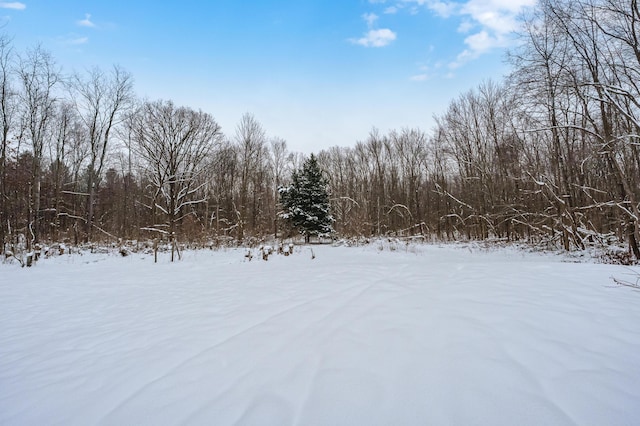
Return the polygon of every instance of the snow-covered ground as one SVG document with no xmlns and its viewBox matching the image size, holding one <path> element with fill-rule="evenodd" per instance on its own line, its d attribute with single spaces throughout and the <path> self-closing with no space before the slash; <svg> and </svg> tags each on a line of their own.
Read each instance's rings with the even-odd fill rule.
<svg viewBox="0 0 640 426">
<path fill-rule="evenodd" d="M 152 256 L 68 255 L 42 261 L 31 269 L 0 264 L 0 425 L 240 424 L 245 425 L 631 425 L 640 422 L 640 291 L 613 285 L 610 276 L 625 278 L 630 269 L 613 265 L 564 263 L 557 257 L 506 250 L 490 252 L 444 246 L 417 246 L 390 251 L 374 245 L 363 247 L 312 246 L 316 256 L 312 261 L 310 248 L 297 247 L 295 255 L 247 262 L 241 250 L 187 252 L 183 261 L 170 265 L 166 254 L 154 265 Z"/>
</svg>

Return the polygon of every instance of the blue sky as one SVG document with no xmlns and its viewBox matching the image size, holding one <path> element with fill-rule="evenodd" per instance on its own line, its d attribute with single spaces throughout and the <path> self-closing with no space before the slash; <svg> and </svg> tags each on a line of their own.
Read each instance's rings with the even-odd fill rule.
<svg viewBox="0 0 640 426">
<path fill-rule="evenodd" d="M 504 63 L 504 50 L 513 43 L 511 33 L 516 27 L 516 15 L 535 0 L 358 0 L 333 2 L 316 0 L 235 1 L 231 0 L 166 2 L 154 1 L 112 1 L 25 0 L 18 2 L 0 2 L 0 13 L 6 33 L 13 37 L 14 45 L 19 52 L 38 43 L 51 52 L 65 71 L 80 70 L 97 65 L 103 67 L 119 64 L 133 74 L 137 95 L 151 99 L 166 99 L 211 113 L 222 126 L 225 133 L 232 136 L 243 113 L 250 112 L 262 123 L 269 136 L 283 137 L 291 150 L 309 153 L 335 145 L 348 146 L 365 139 L 373 126 L 384 132 L 405 127 L 419 127 L 428 132 L 433 126 L 433 115 L 443 112 L 450 100 L 486 79 L 500 79 L 509 67 Z"/>
</svg>

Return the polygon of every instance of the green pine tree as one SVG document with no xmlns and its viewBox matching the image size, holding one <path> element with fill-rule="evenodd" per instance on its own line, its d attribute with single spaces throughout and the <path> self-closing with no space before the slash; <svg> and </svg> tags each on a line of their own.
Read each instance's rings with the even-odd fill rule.
<svg viewBox="0 0 640 426">
<path fill-rule="evenodd" d="M 328 181 L 322 172 L 314 155 L 312 153 L 310 158 L 305 161 L 301 170 L 294 171 L 292 175 L 292 182 L 289 186 L 279 188 L 283 210 L 280 217 L 286 220 L 304 236 L 307 244 L 312 236 L 320 236 L 327 235 L 333 232 L 332 224 L 334 220 L 330 213 L 328 185 Z"/>
</svg>

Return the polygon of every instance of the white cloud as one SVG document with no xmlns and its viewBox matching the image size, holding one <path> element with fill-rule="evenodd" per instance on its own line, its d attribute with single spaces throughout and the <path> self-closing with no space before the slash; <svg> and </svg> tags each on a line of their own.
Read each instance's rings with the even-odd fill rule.
<svg viewBox="0 0 640 426">
<path fill-rule="evenodd" d="M 96 24 L 92 21 L 91 20 L 91 14 L 87 13 L 84 19 L 76 21 L 76 24 L 83 27 L 95 28 Z"/>
<path fill-rule="evenodd" d="M 470 32 L 474 27 L 479 26 L 479 30 L 465 38 L 464 42 L 466 47 L 450 65 L 451 70 L 457 68 L 491 50 L 497 48 L 503 48 L 509 46 L 512 42 L 511 34 L 518 29 L 517 17 L 525 8 L 535 5 L 536 0 L 470 0 L 463 4 L 457 13 L 465 19 L 457 29 L 463 33 Z"/>
<path fill-rule="evenodd" d="M 467 46 L 456 58 L 457 59 L 449 64 L 449 69 L 456 69 L 497 47 L 506 47 L 510 45 L 511 41 L 505 34 L 492 34 L 485 30 L 479 32 L 466 37 L 464 41 Z"/>
<path fill-rule="evenodd" d="M 19 10 L 23 10 L 26 9 L 26 4 L 19 2 L 0 2 L 0 8 L 9 9 Z"/>
<path fill-rule="evenodd" d="M 459 19 L 458 32 L 467 35 L 464 39 L 464 48 L 448 66 L 451 70 L 459 67 L 494 49 L 507 47 L 513 42 L 512 33 L 517 30 L 519 25 L 517 17 L 525 8 L 534 6 L 537 0 L 465 0 L 461 1 L 449 0 L 396 0 L 384 9 L 384 14 L 396 14 L 402 9 L 411 14 L 416 14 L 422 11 L 427 10 L 439 17 L 445 19 L 454 17 Z M 396 34 L 388 29 L 375 29 L 374 26 L 379 17 L 373 13 L 368 13 L 362 16 L 367 23 L 369 30 L 362 38 L 349 40 L 353 43 L 368 47 L 381 47 L 387 45 L 396 39 Z M 410 77 L 413 81 L 427 75 L 423 73 Z M 369 3 L 386 3 L 386 0 L 369 0 Z"/>
<path fill-rule="evenodd" d="M 465 44 L 468 45 L 471 50 L 480 54 L 485 52 L 489 50 L 497 44 L 501 42 L 500 38 L 492 37 L 487 31 L 483 30 L 466 38 L 465 40 Z M 504 40 L 501 41 L 504 42 Z"/>
<path fill-rule="evenodd" d="M 366 22 L 368 27 L 371 28 L 372 28 L 375 23 L 378 19 L 380 17 L 374 13 L 365 13 L 362 17 Z"/>
<path fill-rule="evenodd" d="M 465 64 L 472 60 L 478 58 L 479 54 L 468 49 L 466 49 L 457 55 L 456 59 L 448 64 L 448 68 L 451 70 L 449 75 L 453 75 L 452 70 L 455 70 L 461 67 Z"/>
<path fill-rule="evenodd" d="M 61 36 L 57 38 L 58 42 L 64 45 L 73 46 L 78 46 L 86 44 L 89 42 L 89 38 L 85 36 L 80 36 L 76 34 L 69 34 L 65 36 Z"/>
<path fill-rule="evenodd" d="M 361 45 L 365 47 L 382 47 L 386 46 L 396 39 L 397 35 L 391 30 L 386 28 L 380 29 L 374 29 L 375 24 L 380 17 L 374 13 L 365 13 L 362 17 L 367 24 L 369 31 L 364 34 L 364 36 L 358 39 L 349 39 L 350 43 Z"/>
<path fill-rule="evenodd" d="M 396 6 L 401 9 L 406 4 L 413 4 L 409 9 L 411 14 L 417 14 L 419 11 L 419 7 L 425 7 L 434 12 L 440 17 L 447 18 L 453 15 L 459 7 L 459 3 L 451 1 L 431 0 L 398 0 Z"/>
<path fill-rule="evenodd" d="M 423 74 L 419 74 L 411 76 L 410 79 L 412 81 L 420 82 L 428 80 L 430 77 L 430 75 L 426 73 L 421 73 Z"/>
<path fill-rule="evenodd" d="M 458 32 L 463 33 L 467 33 L 471 31 L 474 28 L 475 24 L 469 20 L 465 19 L 461 23 L 458 28 Z"/>
<path fill-rule="evenodd" d="M 73 45 L 80 45 L 88 43 L 89 40 L 88 37 L 76 37 L 74 38 L 70 38 L 66 40 L 66 44 Z"/>
<path fill-rule="evenodd" d="M 482 26 L 498 33 L 507 33 L 513 31 L 517 28 L 516 16 L 512 14 L 503 13 L 497 10 L 469 10 L 469 16 L 475 21 Z"/>
<path fill-rule="evenodd" d="M 459 17 L 461 21 L 458 27 L 458 33 L 469 34 L 464 40 L 465 48 L 448 67 L 454 69 L 494 49 L 509 46 L 512 42 L 511 34 L 518 29 L 519 24 L 517 17 L 524 9 L 535 5 L 537 0 L 468 0 L 460 2 L 449 0 L 396 0 L 402 4 L 414 5 L 410 9 L 423 6 L 437 16 L 442 18 Z"/>
<path fill-rule="evenodd" d="M 351 39 L 351 42 L 355 44 L 361 45 L 365 47 L 383 47 L 388 45 L 396 39 L 398 35 L 389 29 L 378 29 L 376 30 L 369 30 L 362 38 L 358 39 Z"/>
<path fill-rule="evenodd" d="M 440 17 L 447 18 L 453 15 L 456 11 L 458 7 L 458 3 L 438 1 L 419 2 L 422 3 L 426 3 L 427 7 L 434 12 Z"/>
</svg>

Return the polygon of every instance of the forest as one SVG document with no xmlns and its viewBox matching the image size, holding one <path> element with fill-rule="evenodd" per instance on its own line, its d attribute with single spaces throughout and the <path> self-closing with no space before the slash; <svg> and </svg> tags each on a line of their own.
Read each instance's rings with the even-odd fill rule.
<svg viewBox="0 0 640 426">
<path fill-rule="evenodd" d="M 405 128 L 384 132 L 373 128 L 366 139 L 348 147 L 333 147 L 314 154 L 327 179 L 335 237 L 398 236 L 447 241 L 499 239 L 525 242 L 562 250 L 581 250 L 591 246 L 624 245 L 629 260 L 640 258 L 640 9 L 637 0 L 543 0 L 523 15 L 517 44 L 507 51 L 510 73 L 498 80 L 489 80 L 452 99 L 445 111 L 436 115 L 433 129 Z M 235 241 L 292 236 L 292 231 L 282 219 L 278 188 L 289 183 L 293 172 L 300 169 L 306 156 L 288 150 L 286 140 L 268 135 L 258 118 L 248 112 L 228 134 L 223 132 L 214 115 L 165 100 L 141 100 L 134 91 L 134 77 L 120 66 L 66 74 L 47 50 L 39 46 L 18 53 L 6 34 L 0 41 L 0 252 L 63 241 L 72 244 L 176 237 L 179 242 Z"/>
</svg>

